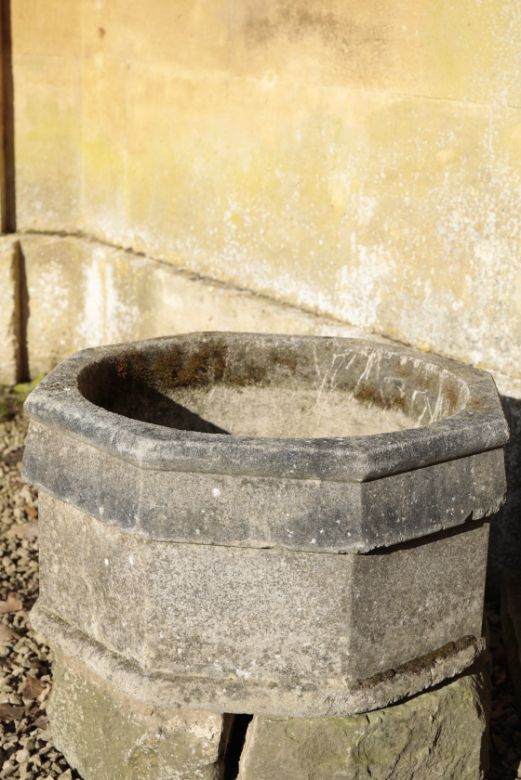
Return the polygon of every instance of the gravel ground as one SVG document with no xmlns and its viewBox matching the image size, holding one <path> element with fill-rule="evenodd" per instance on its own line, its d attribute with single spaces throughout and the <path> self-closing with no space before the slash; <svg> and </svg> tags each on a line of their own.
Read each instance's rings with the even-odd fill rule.
<svg viewBox="0 0 521 780">
<path fill-rule="evenodd" d="M 38 520 L 36 492 L 21 480 L 20 465 L 26 426 L 20 414 L 11 419 L 0 419 L 0 654 L 0 778 L 19 778 L 27 780 L 71 780 L 80 776 L 69 767 L 63 756 L 54 748 L 48 732 L 46 705 L 51 686 L 50 656 L 48 647 L 31 629 L 28 622 L 28 613 L 38 594 Z M 4 400 L 2 412 L 8 411 Z"/>
<path fill-rule="evenodd" d="M 0 555 L 2 564 L 0 586 L 0 778 L 19 778 L 27 780 L 72 780 L 80 777 L 53 746 L 48 730 L 46 706 L 51 687 L 50 653 L 48 647 L 31 629 L 28 622 L 28 612 L 38 595 L 38 524 L 36 492 L 21 480 L 20 464 L 26 427 L 23 417 L 18 413 L 16 397 L 11 396 L 7 399 L 0 397 Z M 487 610 L 493 663 L 492 690 L 491 746 L 489 780 L 514 780 L 521 777 L 521 720 L 516 709 L 507 670 L 501 637 L 498 604 L 490 603 Z"/>
</svg>

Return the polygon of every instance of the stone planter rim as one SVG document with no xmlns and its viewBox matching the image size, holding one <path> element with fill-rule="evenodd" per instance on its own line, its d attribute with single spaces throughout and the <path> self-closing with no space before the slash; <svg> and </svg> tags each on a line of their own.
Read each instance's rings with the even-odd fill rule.
<svg viewBox="0 0 521 780">
<path fill-rule="evenodd" d="M 202 340 L 260 338 L 276 343 L 319 338 L 314 336 L 293 336 L 258 334 L 223 333 L 218 331 L 162 337 L 128 344 L 98 347 L 80 351 L 64 361 L 48 375 L 26 401 L 25 410 L 30 417 L 61 429 L 71 436 L 80 438 L 116 457 L 144 468 L 220 474 L 362 482 L 501 447 L 509 440 L 508 428 L 493 378 L 488 373 L 430 353 L 423 353 L 407 347 L 368 340 L 326 337 L 367 350 L 394 353 L 420 360 L 452 375 L 467 385 L 468 395 L 464 408 L 429 425 L 387 433 L 348 437 L 305 439 L 289 438 L 268 438 L 179 430 L 122 416 L 96 405 L 83 396 L 77 385 L 82 371 L 99 360 L 114 358 L 122 351 L 160 349 L 176 342 L 183 343 L 190 339 Z"/>
</svg>

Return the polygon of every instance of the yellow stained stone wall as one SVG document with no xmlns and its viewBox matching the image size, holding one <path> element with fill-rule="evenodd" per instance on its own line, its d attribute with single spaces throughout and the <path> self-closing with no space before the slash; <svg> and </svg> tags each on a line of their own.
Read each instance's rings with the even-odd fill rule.
<svg viewBox="0 0 521 780">
<path fill-rule="evenodd" d="M 150 0 L 12 0 L 18 230 L 78 233 L 365 328 L 521 378 L 521 2 L 516 0 Z"/>
</svg>

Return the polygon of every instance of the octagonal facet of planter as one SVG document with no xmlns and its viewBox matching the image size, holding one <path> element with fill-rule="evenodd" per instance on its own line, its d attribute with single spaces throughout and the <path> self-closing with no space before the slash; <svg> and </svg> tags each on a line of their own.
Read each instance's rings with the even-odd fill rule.
<svg viewBox="0 0 521 780">
<path fill-rule="evenodd" d="M 49 641 L 141 700 L 159 706 L 181 705 L 223 712 L 245 712 L 289 716 L 351 713 L 379 707 L 464 670 L 480 651 L 488 527 L 485 519 L 499 509 L 506 491 L 502 450 L 509 435 L 493 380 L 486 373 L 399 346 L 336 338 L 213 333 L 188 335 L 83 351 L 65 361 L 46 378 L 25 405 L 31 423 L 24 458 L 25 476 L 40 487 L 41 531 L 41 595 L 32 619 Z"/>
</svg>

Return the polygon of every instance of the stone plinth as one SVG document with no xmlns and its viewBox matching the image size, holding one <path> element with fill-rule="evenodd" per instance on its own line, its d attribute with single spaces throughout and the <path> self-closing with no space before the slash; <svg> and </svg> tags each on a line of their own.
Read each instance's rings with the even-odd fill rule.
<svg viewBox="0 0 521 780">
<path fill-rule="evenodd" d="M 222 776 L 222 763 L 227 731 L 226 719 L 217 714 L 184 709 L 156 709 L 141 705 L 95 674 L 88 667 L 59 653 L 53 667 L 53 691 L 49 709 L 54 743 L 67 757 L 70 764 L 79 770 L 84 780 L 187 780 L 219 780 Z"/>
<path fill-rule="evenodd" d="M 332 780 L 479 780 L 483 779 L 487 761 L 486 729 L 487 725 L 488 692 L 483 669 L 477 669 L 443 685 L 397 705 L 363 715 L 290 719 L 255 716 L 247 726 L 243 745 L 234 745 L 236 722 L 233 717 L 187 709 L 157 709 L 140 704 L 76 659 L 59 653 L 55 661 L 53 689 L 50 708 L 54 742 L 86 780 L 223 780 L 240 757 L 238 780 Z"/>
<path fill-rule="evenodd" d="M 482 780 L 486 769 L 487 691 L 480 674 L 465 675 L 440 687 L 397 705 L 363 715 L 331 718 L 296 719 L 278 719 L 259 716 L 254 717 L 248 729 L 241 758 L 238 780 L 294 780 L 308 778 L 315 780 L 439 780 Z"/>
</svg>

